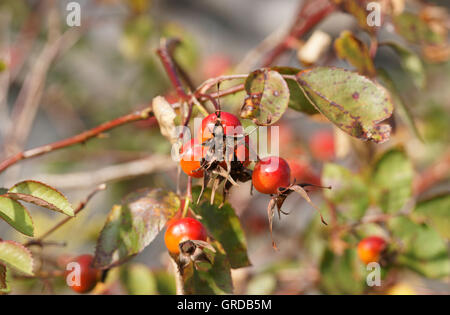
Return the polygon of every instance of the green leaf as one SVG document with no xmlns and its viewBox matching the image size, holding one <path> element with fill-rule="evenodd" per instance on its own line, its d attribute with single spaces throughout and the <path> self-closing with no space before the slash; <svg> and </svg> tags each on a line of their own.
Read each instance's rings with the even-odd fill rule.
<svg viewBox="0 0 450 315">
<path fill-rule="evenodd" d="M 162 295 L 175 295 L 176 293 L 176 283 L 173 274 L 169 273 L 165 271 L 158 271 L 154 273 L 154 275 L 156 280 L 157 288 L 158 293 Z"/>
<path fill-rule="evenodd" d="M 365 271 L 361 263 L 359 263 L 355 249 L 346 249 L 342 256 L 338 256 L 328 249 L 323 256 L 323 257 L 320 267 L 321 280 L 320 285 L 322 291 L 328 294 L 362 294 L 366 286 L 365 280 Z"/>
<path fill-rule="evenodd" d="M 286 110 L 288 106 L 290 95 L 288 85 L 280 73 L 266 68 L 259 69 L 249 74 L 245 82 L 245 89 L 247 93 L 247 97 L 241 111 L 241 117 L 243 118 L 252 119 L 257 125 L 269 125 L 274 123 L 279 120 Z"/>
<path fill-rule="evenodd" d="M 25 207 L 23 207 L 20 203 L 6 195 L 0 195 L 0 217 L 18 231 L 28 236 L 34 236 L 34 228 L 31 216 Z"/>
<path fill-rule="evenodd" d="M 417 204 L 415 209 L 412 215 L 415 221 L 425 222 L 429 223 L 430 226 L 434 227 L 443 238 L 450 239 L 450 195 L 449 193 L 438 196 L 422 201 Z"/>
<path fill-rule="evenodd" d="M 216 250 L 213 263 L 208 270 L 196 270 L 191 263 L 184 271 L 183 277 L 185 293 L 188 294 L 204 295 L 219 294 L 233 294 L 233 285 L 231 275 L 231 267 L 226 254 L 224 250 L 218 242 L 210 243 Z"/>
<path fill-rule="evenodd" d="M 0 293 L 6 293 L 10 292 L 10 288 L 9 284 L 7 280 L 7 272 L 8 272 L 7 268 L 4 264 L 0 263 Z"/>
<path fill-rule="evenodd" d="M 325 196 L 336 205 L 340 215 L 348 219 L 358 220 L 363 217 L 369 205 L 369 198 L 368 189 L 361 177 L 345 168 L 336 164 L 327 163 L 324 167 L 322 174 L 322 181 L 323 185 L 332 187 L 332 189 L 324 191 Z"/>
<path fill-rule="evenodd" d="M 397 263 L 406 267 L 426 277 L 433 278 L 441 278 L 450 275 L 450 254 L 446 244 L 435 230 L 424 224 L 417 224 L 405 217 L 397 217 L 389 220 L 388 225 L 394 237 L 400 240 L 401 244 L 401 253 L 397 258 Z"/>
<path fill-rule="evenodd" d="M 365 77 L 353 72 L 344 69 L 328 67 L 318 67 L 307 71 L 303 71 L 296 75 L 297 80 L 313 105 L 326 117 L 339 128 L 352 136 L 356 137 L 363 140 L 371 140 L 378 143 L 388 140 L 390 134 L 391 126 L 379 123 L 392 115 L 393 107 L 388 94 L 385 89 Z"/>
<path fill-rule="evenodd" d="M 420 16 L 410 12 L 403 12 L 403 13 L 393 17 L 393 22 L 397 32 L 407 40 L 411 42 L 422 44 L 440 44 L 446 42 L 446 37 L 444 33 L 440 33 L 435 31 L 426 21 L 421 19 Z"/>
<path fill-rule="evenodd" d="M 129 294 L 134 295 L 152 295 L 157 294 L 157 285 L 156 280 L 153 274 L 149 268 L 145 265 L 141 264 L 132 264 L 123 270 L 122 279 Z"/>
<path fill-rule="evenodd" d="M 166 223 L 176 212 L 179 209 L 180 203 L 178 196 L 174 193 L 160 189 L 144 189 L 130 195 L 123 201 L 122 205 L 115 205 L 109 214 L 97 242 L 94 265 L 99 268 L 108 268 L 122 263 L 140 252 L 153 241 L 153 240 L 164 227 Z"/>
<path fill-rule="evenodd" d="M 28 180 L 19 183 L 10 188 L 8 192 L 9 196 L 17 200 L 21 200 L 27 202 L 59 212 L 63 213 L 69 216 L 74 216 L 74 211 L 71 205 L 63 194 L 58 191 L 54 188 L 40 182 Z"/>
<path fill-rule="evenodd" d="M 402 119 L 405 123 L 417 137 L 419 140 L 424 141 L 418 129 L 411 112 L 408 106 L 404 102 L 394 82 L 385 69 L 380 68 L 378 71 L 378 78 L 385 87 L 390 91 L 392 99 L 398 113 Z"/>
<path fill-rule="evenodd" d="M 399 55 L 401 64 L 403 69 L 411 76 L 414 83 L 416 87 L 421 89 L 425 87 L 426 79 L 424 67 L 421 60 L 418 55 L 411 51 L 405 47 L 395 42 L 386 42 L 379 45 L 387 46 L 391 48 Z"/>
<path fill-rule="evenodd" d="M 288 106 L 292 109 L 303 113 L 309 115 L 318 114 L 318 112 L 315 108 L 306 97 L 303 91 L 299 86 L 296 80 L 290 79 L 285 79 L 288 86 L 290 94 L 289 102 Z M 274 67 L 270 69 L 278 72 L 283 75 L 294 75 L 300 72 L 302 70 L 297 68 L 287 67 Z"/>
<path fill-rule="evenodd" d="M 376 72 L 374 64 L 370 55 L 368 47 L 361 41 L 352 34 L 352 32 L 346 30 L 346 31 L 341 32 L 340 37 L 335 40 L 334 47 L 339 58 L 344 59 L 356 68 L 359 73 L 372 77 L 375 76 Z"/>
<path fill-rule="evenodd" d="M 384 212 L 393 214 L 403 209 L 402 208 L 411 197 L 412 193 L 413 167 L 405 152 L 399 148 L 393 148 L 384 153 L 378 160 L 375 165 L 371 176 L 369 180 L 372 184 L 374 199 Z"/>
<path fill-rule="evenodd" d="M 33 259 L 30 251 L 25 247 L 19 243 L 12 241 L 0 241 L 0 261 L 12 268 L 27 275 L 33 275 Z"/>
<path fill-rule="evenodd" d="M 192 204 L 191 207 L 194 211 L 202 217 L 202 222 L 215 239 L 221 243 L 228 257 L 232 268 L 239 268 L 252 265 L 251 264 L 247 255 L 247 248 L 245 236 L 238 218 L 234 210 L 229 203 L 225 203 L 220 209 L 219 207 L 222 202 L 222 196 L 215 195 L 215 200 L 212 206 L 209 201 L 211 194 L 211 189 L 206 189 L 203 197 L 199 204 Z M 197 200 L 201 189 L 200 187 L 193 187 L 193 200 Z"/>
</svg>

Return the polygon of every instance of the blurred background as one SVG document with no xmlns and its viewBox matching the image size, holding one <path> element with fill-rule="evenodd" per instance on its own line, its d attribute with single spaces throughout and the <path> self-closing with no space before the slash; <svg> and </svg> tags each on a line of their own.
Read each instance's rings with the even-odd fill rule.
<svg viewBox="0 0 450 315">
<path fill-rule="evenodd" d="M 179 37 L 182 43 L 175 56 L 198 85 L 208 78 L 230 73 L 246 73 L 257 68 L 260 57 L 257 47 L 264 41 L 269 47 L 290 27 L 301 1 L 283 0 L 212 1 L 202 0 L 76 0 L 81 6 L 81 26 L 69 27 L 66 22 L 68 1 L 0 0 L 0 63 L 4 68 L 0 75 L 0 155 L 2 160 L 15 153 L 68 137 L 145 106 L 157 95 L 164 95 L 168 100 L 176 98 L 165 73 L 155 52 L 161 37 Z M 112 205 L 119 203 L 126 194 L 142 187 L 160 187 L 176 190 L 177 164 L 169 159 L 170 143 L 161 135 L 155 118 L 116 128 L 103 136 L 75 146 L 16 164 L 0 175 L 0 187 L 9 187 L 20 180 L 31 179 L 42 181 L 62 191 L 72 204 L 77 204 L 100 183 L 107 182 L 107 190 L 98 193 L 79 216 L 52 235 L 51 239 L 67 242 L 63 246 L 55 245 L 40 249 L 44 257 L 54 258 L 63 254 L 74 255 L 94 252 L 96 240 Z M 240 217 L 247 238 L 249 256 L 253 266 L 233 271 L 236 293 L 277 294 L 353 293 L 350 289 L 324 288 L 319 285 L 319 257 L 327 238 L 325 230 L 312 209 L 297 195 L 286 200 L 283 211 L 290 212 L 289 217 L 274 220 L 274 235 L 280 251 L 273 252 L 269 233 L 266 212 L 268 197 L 260 194 L 249 195 L 250 183 L 245 183 L 238 189 L 232 189 L 229 200 Z M 403 80 L 397 56 L 387 48 L 379 48 L 376 59 L 397 81 L 403 99 L 414 115 L 419 130 L 425 141 L 420 141 L 400 118 L 391 141 L 379 146 L 379 150 L 402 143 L 412 160 L 415 171 L 419 174 L 449 150 L 450 130 L 450 62 L 424 61 L 427 83 L 426 90 L 418 91 L 409 80 Z M 357 172 L 364 168 L 371 151 L 357 146 L 323 119 L 288 110 L 280 122 L 280 154 L 289 160 L 294 173 L 300 178 L 319 183 L 323 162 L 333 160 Z M 124 268 L 135 269 L 156 284 L 151 288 L 127 285 L 127 280 L 110 287 L 110 293 L 173 293 L 173 281 L 170 277 L 171 269 L 162 234 Z M 344 30 L 351 30 L 364 42 L 368 43 L 369 36 L 359 29 L 354 18 L 346 13 L 333 13 L 314 29 L 324 31 L 333 40 Z M 396 281 L 419 293 L 450 293 L 448 280 L 428 280 L 414 273 L 406 271 L 396 275 Z M 46 281 L 17 279 L 13 293 L 69 293 L 61 281 L 49 285 Z M 62 216 L 30 205 L 37 236 Z M 314 65 L 324 64 L 352 69 L 345 61 L 336 58 L 332 45 L 328 45 Z M 320 132 L 324 138 L 331 134 L 330 156 L 318 156 L 310 143 Z M 276 61 L 278 65 L 306 68 L 293 48 Z M 244 93 L 223 98 L 222 104 L 228 111 L 237 113 L 242 103 Z M 0 238 L 21 241 L 25 239 L 4 223 L 0 221 Z M 380 41 L 392 40 L 405 44 L 388 25 L 378 35 Z M 430 193 L 448 190 L 450 182 L 448 174 Z M 317 204 L 324 205 L 322 193 L 312 192 L 312 198 Z M 130 277 L 127 271 L 109 277 Z M 185 187 L 186 178 L 181 176 L 181 187 Z M 444 1 L 435 1 L 440 5 L 450 5 Z"/>
</svg>

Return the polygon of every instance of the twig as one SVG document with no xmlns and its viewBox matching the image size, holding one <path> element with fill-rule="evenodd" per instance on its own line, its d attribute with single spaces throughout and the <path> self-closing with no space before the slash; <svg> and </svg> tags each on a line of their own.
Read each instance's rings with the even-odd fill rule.
<svg viewBox="0 0 450 315">
<path fill-rule="evenodd" d="M 157 50 L 157 53 L 160 58 L 168 76 L 178 95 L 183 101 L 187 101 L 191 98 L 186 93 L 182 85 L 177 72 L 177 68 L 173 61 L 170 53 L 170 49 L 169 45 L 173 45 L 173 41 L 162 38 L 160 46 Z"/>
<path fill-rule="evenodd" d="M 54 40 L 47 42 L 41 53 L 34 64 L 33 68 L 28 75 L 21 89 L 14 105 L 11 120 L 10 129 L 6 138 L 5 153 L 17 152 L 17 148 L 21 148 L 31 130 L 32 124 L 38 109 L 44 87 L 47 74 L 51 64 L 55 59 L 62 48 L 66 49 L 72 45 L 80 35 L 78 31 L 70 29 L 61 36 Z M 22 126 L 17 129 L 16 126 Z"/>
<path fill-rule="evenodd" d="M 303 2 L 296 19 L 292 26 L 290 31 L 286 37 L 272 50 L 268 54 L 262 62 L 262 67 L 267 67 L 273 64 L 285 51 L 289 49 L 292 39 L 297 39 L 301 37 L 336 9 L 335 5 L 328 0 L 307 0 Z"/>
<path fill-rule="evenodd" d="M 176 285 L 176 294 L 179 295 L 183 295 L 185 294 L 183 277 L 182 276 L 180 269 L 180 268 L 174 259 L 174 258 L 171 257 L 170 259 L 172 263 L 175 275 Z"/>
<path fill-rule="evenodd" d="M 42 155 L 46 153 L 77 144 L 85 142 L 90 139 L 98 136 L 104 132 L 122 125 L 133 122 L 150 118 L 152 114 L 152 110 L 151 106 L 135 112 L 115 119 L 83 132 L 72 137 L 32 149 L 17 153 L 0 163 L 0 173 L 14 164 L 24 159 L 27 159 Z"/>
<path fill-rule="evenodd" d="M 430 188 L 436 183 L 440 181 L 449 175 L 450 171 L 450 149 L 435 163 L 425 170 L 419 175 L 415 178 L 414 183 L 414 194 L 417 196 L 424 192 Z"/>
<path fill-rule="evenodd" d="M 104 184 L 100 184 L 102 185 L 97 186 L 86 198 L 85 200 L 81 202 L 75 210 L 74 212 L 74 216 L 72 217 L 68 217 L 64 219 L 55 225 L 46 232 L 36 239 L 34 239 L 26 243 L 25 244 L 24 246 L 38 245 L 42 245 L 42 240 L 46 238 L 47 237 L 66 223 L 75 217 L 78 213 L 82 211 L 93 196 L 98 192 L 106 189 L 106 185 Z"/>
<path fill-rule="evenodd" d="M 235 74 L 233 75 L 227 75 L 221 76 L 214 78 L 209 79 L 203 82 L 195 91 L 195 95 L 197 96 L 203 94 L 205 94 L 210 88 L 215 86 L 219 83 L 225 81 L 240 79 L 245 79 L 249 75 L 245 74 Z"/>
<path fill-rule="evenodd" d="M 209 94 L 210 96 L 215 98 L 222 97 L 227 95 L 234 94 L 243 90 L 244 90 L 244 84 L 240 84 L 224 90 L 214 92 Z"/>
<path fill-rule="evenodd" d="M 176 163 L 173 162 L 165 156 L 161 155 L 151 155 L 151 156 L 129 162 L 109 166 L 93 171 L 82 172 L 62 174 L 52 175 L 54 174 L 37 176 L 36 180 L 44 182 L 52 186 L 62 189 L 74 189 L 87 187 L 100 184 L 132 178 L 156 172 L 162 172 L 175 169 Z"/>
</svg>

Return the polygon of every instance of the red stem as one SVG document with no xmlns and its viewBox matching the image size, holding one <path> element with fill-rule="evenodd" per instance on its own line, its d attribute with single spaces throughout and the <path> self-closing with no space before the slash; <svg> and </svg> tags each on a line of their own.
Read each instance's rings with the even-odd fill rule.
<svg viewBox="0 0 450 315">
<path fill-rule="evenodd" d="M 177 42 L 164 40 L 163 38 L 160 48 L 157 49 L 157 53 L 160 58 L 165 70 L 168 75 L 170 80 L 176 91 L 181 100 L 186 101 L 190 99 L 190 98 L 186 93 L 182 85 L 177 72 L 177 68 L 172 58 L 170 53 L 170 49 L 169 45 L 175 44 Z"/>
<path fill-rule="evenodd" d="M 148 107 L 144 109 L 115 119 L 83 132 L 72 137 L 55 142 L 18 153 L 12 156 L 0 163 L 0 173 L 21 160 L 36 157 L 44 154 L 53 151 L 80 143 L 83 143 L 92 138 L 97 136 L 106 131 L 128 123 L 146 119 L 152 116 L 152 107 Z"/>
</svg>

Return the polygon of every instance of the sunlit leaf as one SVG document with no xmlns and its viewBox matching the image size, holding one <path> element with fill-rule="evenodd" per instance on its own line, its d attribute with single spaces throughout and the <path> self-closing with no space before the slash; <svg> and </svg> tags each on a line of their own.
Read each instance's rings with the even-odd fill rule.
<svg viewBox="0 0 450 315">
<path fill-rule="evenodd" d="M 337 209 L 342 216 L 349 219 L 358 220 L 364 215 L 369 205 L 369 198 L 368 189 L 361 177 L 345 168 L 336 164 L 325 164 L 322 174 L 322 184 L 326 186 L 331 186 L 332 189 L 324 191 L 325 196 L 336 205 Z"/>
<path fill-rule="evenodd" d="M 412 191 L 413 169 L 412 164 L 403 150 L 398 148 L 394 148 L 387 151 L 379 158 L 374 167 L 370 180 L 373 189 L 374 199 L 384 212 L 389 213 L 395 213 L 401 210 L 406 203 L 411 197 Z"/>
<path fill-rule="evenodd" d="M 313 69 L 300 72 L 297 76 L 297 80 L 306 93 L 309 99 L 316 108 L 335 125 L 347 133 L 362 140 L 371 140 L 378 143 L 388 140 L 391 128 L 389 125 L 380 123 L 392 115 L 393 107 L 388 94 L 385 89 L 365 77 L 353 72 L 344 69 L 327 67 L 318 67 Z"/>
<path fill-rule="evenodd" d="M 30 251 L 25 247 L 19 243 L 12 241 L 0 241 L 0 261 L 12 268 L 27 275 L 33 275 L 33 259 Z"/>
<path fill-rule="evenodd" d="M 428 222 L 430 226 L 434 227 L 440 234 L 443 238 L 450 239 L 450 194 L 444 194 L 442 195 L 436 196 L 418 203 L 413 213 L 413 218 L 420 222 Z"/>
<path fill-rule="evenodd" d="M 337 54 L 339 58 L 344 59 L 356 68 L 359 73 L 364 74 L 370 77 L 375 76 L 376 72 L 372 59 L 370 55 L 368 47 L 361 41 L 357 38 L 349 31 L 343 31 L 340 35 L 340 37 L 335 40 L 334 46 Z"/>
<path fill-rule="evenodd" d="M 28 236 L 33 236 L 34 232 L 34 228 L 32 219 L 29 213 L 26 208 L 22 206 L 19 202 L 5 195 L 0 195 L 0 218 L 4 219 L 5 221 L 18 231 Z"/>
<path fill-rule="evenodd" d="M 94 261 L 94 265 L 100 268 L 105 268 L 120 264 L 142 251 L 157 235 L 163 228 L 166 223 L 176 212 L 179 208 L 180 204 L 179 198 L 175 193 L 158 189 L 145 189 L 129 195 L 121 205 L 115 205 L 109 214 L 105 224 L 98 239 Z"/>
<path fill-rule="evenodd" d="M 43 183 L 35 181 L 28 180 L 19 183 L 10 188 L 7 195 L 15 199 L 20 200 L 31 203 L 56 211 L 63 213 L 69 216 L 74 216 L 74 211 L 71 205 L 63 194 L 58 191 L 54 188 L 47 185 Z"/>
<path fill-rule="evenodd" d="M 232 268 L 237 268 L 249 266 L 250 262 L 247 253 L 247 246 L 245 236 L 238 218 L 230 204 L 226 202 L 220 209 L 219 207 L 222 202 L 222 196 L 216 195 L 214 205 L 210 204 L 211 189 L 206 189 L 203 197 L 199 204 L 193 204 L 192 209 L 202 217 L 202 222 L 213 237 L 221 243 L 228 257 Z M 193 187 L 193 200 L 197 200 L 201 187 Z"/>
<path fill-rule="evenodd" d="M 255 123 L 261 125 L 269 125 L 278 121 L 286 110 L 288 106 L 290 95 L 288 85 L 280 73 L 266 68 L 262 69 L 259 69 L 249 74 L 245 82 L 245 89 L 247 93 L 247 97 L 241 111 L 241 117 L 254 120 Z"/>
</svg>

